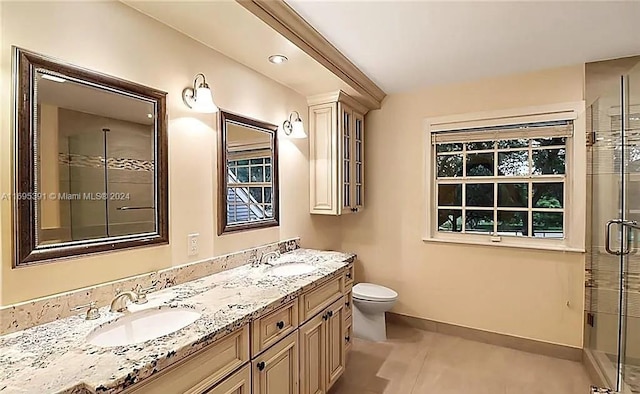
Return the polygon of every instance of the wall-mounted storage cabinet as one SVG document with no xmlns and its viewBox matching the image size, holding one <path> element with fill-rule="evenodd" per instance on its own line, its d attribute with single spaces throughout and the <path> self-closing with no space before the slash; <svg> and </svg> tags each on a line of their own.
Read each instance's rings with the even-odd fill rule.
<svg viewBox="0 0 640 394">
<path fill-rule="evenodd" d="M 339 215 L 360 212 L 364 207 L 364 144 L 365 128 L 364 119 L 367 109 L 342 91 L 316 96 L 308 98 L 309 110 L 310 166 L 310 210 L 311 214 Z"/>
</svg>

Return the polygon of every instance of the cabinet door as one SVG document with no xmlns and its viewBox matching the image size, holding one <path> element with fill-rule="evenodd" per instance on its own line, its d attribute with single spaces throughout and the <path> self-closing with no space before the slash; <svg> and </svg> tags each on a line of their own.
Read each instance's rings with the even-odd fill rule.
<svg viewBox="0 0 640 394">
<path fill-rule="evenodd" d="M 340 178 L 341 214 L 351 213 L 353 206 L 353 163 L 352 159 L 353 143 L 353 127 L 354 123 L 353 116 L 353 110 L 348 106 L 342 103 L 338 103 L 339 113 L 339 139 L 339 150 L 340 165 L 339 170 L 341 175 Z"/>
<path fill-rule="evenodd" d="M 299 394 L 298 332 L 297 330 L 266 351 L 252 362 L 253 374 L 253 394 Z"/>
<path fill-rule="evenodd" d="M 205 392 L 204 394 L 251 394 L 251 367 L 249 364 L 244 367 L 223 381 L 213 388 Z"/>
<path fill-rule="evenodd" d="M 340 215 L 341 201 L 339 197 L 341 190 L 341 184 L 342 154 L 339 150 L 341 139 L 338 126 L 340 115 L 337 110 L 337 103 L 327 103 L 313 106 L 309 108 L 309 127 L 310 193 L 310 212 L 313 214 Z"/>
<path fill-rule="evenodd" d="M 354 112 L 353 114 L 352 149 L 353 176 L 352 183 L 352 204 L 356 211 L 361 211 L 364 207 L 364 115 Z"/>
<path fill-rule="evenodd" d="M 327 365 L 326 388 L 327 392 L 331 387 L 339 378 L 345 370 L 345 340 L 344 336 L 345 330 L 344 300 L 341 298 L 329 307 L 327 311 L 326 329 L 327 343 L 326 349 Z"/>
<path fill-rule="evenodd" d="M 326 335 L 325 331 L 326 327 L 324 317 L 327 312 L 319 314 L 300 327 L 300 370 L 301 394 L 325 394 L 326 358 Z"/>
</svg>

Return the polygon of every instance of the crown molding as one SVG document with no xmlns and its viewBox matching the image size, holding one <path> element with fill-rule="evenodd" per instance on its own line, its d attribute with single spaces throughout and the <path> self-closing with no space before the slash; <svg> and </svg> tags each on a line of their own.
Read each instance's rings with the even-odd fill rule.
<svg viewBox="0 0 640 394">
<path fill-rule="evenodd" d="M 294 10 L 282 0 L 235 0 L 250 12 L 259 18 L 333 73 L 357 92 L 359 97 L 355 98 L 369 109 L 379 109 L 386 93 L 349 60 Z"/>
<path fill-rule="evenodd" d="M 344 92 L 340 90 L 337 91 L 331 92 L 307 97 L 307 102 L 309 106 L 329 103 L 342 102 L 346 104 L 360 113 L 364 115 L 371 109 L 361 103 L 356 99 L 350 96 Z"/>
</svg>

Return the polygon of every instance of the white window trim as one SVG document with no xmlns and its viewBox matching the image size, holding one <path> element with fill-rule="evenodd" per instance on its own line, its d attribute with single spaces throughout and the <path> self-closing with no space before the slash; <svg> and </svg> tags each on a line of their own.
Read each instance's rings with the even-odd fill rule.
<svg viewBox="0 0 640 394">
<path fill-rule="evenodd" d="M 424 119 L 423 154 L 425 172 L 423 178 L 425 215 L 423 241 L 432 242 L 457 243 L 490 246 L 550 250 L 585 253 L 586 213 L 586 122 L 585 101 L 549 105 L 429 118 Z M 500 240 L 487 234 L 452 233 L 438 232 L 436 228 L 435 209 L 436 209 L 434 151 L 431 135 L 435 132 L 452 131 L 470 128 L 500 126 L 525 123 L 551 121 L 555 120 L 572 120 L 574 124 L 573 137 L 567 139 L 566 152 L 565 208 L 565 239 L 530 238 L 502 236 Z"/>
</svg>

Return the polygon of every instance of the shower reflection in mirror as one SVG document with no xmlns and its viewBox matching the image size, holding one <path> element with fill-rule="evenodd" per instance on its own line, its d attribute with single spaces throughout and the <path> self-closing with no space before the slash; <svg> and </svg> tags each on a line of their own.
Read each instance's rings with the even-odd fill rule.
<svg viewBox="0 0 640 394">
<path fill-rule="evenodd" d="M 40 206 L 39 244 L 52 244 L 74 241 L 151 232 L 155 230 L 154 196 L 154 164 L 153 159 L 154 111 L 152 103 L 128 97 L 98 92 L 95 88 L 67 80 L 53 80 L 43 71 L 38 70 L 36 74 L 38 120 L 40 125 L 39 174 L 37 178 L 39 190 L 44 195 L 55 198 L 43 199 Z"/>
</svg>

